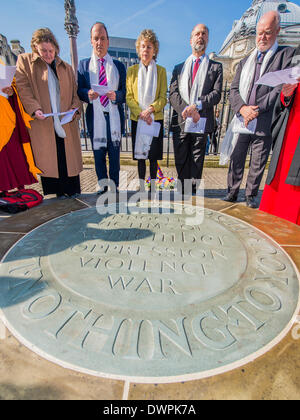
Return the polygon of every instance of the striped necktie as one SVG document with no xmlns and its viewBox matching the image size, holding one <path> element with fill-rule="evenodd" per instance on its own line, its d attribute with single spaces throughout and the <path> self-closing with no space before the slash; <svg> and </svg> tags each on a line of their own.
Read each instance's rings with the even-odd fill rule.
<svg viewBox="0 0 300 420">
<path fill-rule="evenodd" d="M 100 62 L 99 81 L 99 85 L 102 86 L 106 86 L 108 85 L 107 80 L 106 73 L 104 65 L 105 59 L 103 58 L 98 60 L 100 61 Z M 107 96 L 101 96 L 100 99 L 100 101 L 102 105 L 104 108 L 108 106 L 109 100 Z"/>
<path fill-rule="evenodd" d="M 252 105 L 252 106 L 256 105 L 256 98 L 258 86 L 256 83 L 260 77 L 261 70 L 262 64 L 266 54 L 266 52 L 262 53 L 262 51 L 257 58 L 254 76 L 252 82 L 251 88 L 249 91 L 249 96 L 248 105 Z"/>
</svg>

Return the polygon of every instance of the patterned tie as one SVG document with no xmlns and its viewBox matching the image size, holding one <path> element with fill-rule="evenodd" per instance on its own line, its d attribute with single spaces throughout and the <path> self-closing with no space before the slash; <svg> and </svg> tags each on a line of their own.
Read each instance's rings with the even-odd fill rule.
<svg viewBox="0 0 300 420">
<path fill-rule="evenodd" d="M 106 73 L 104 65 L 105 59 L 103 58 L 98 60 L 100 61 L 100 64 L 99 81 L 99 85 L 103 86 L 107 86 L 108 85 L 107 80 Z M 107 96 L 101 96 L 100 99 L 100 101 L 102 105 L 104 108 L 108 106 L 109 100 Z"/>
<path fill-rule="evenodd" d="M 193 70 L 192 83 L 194 83 L 195 78 L 197 74 L 200 64 L 200 59 L 198 58 L 195 63 L 194 66 Z"/>
<path fill-rule="evenodd" d="M 254 77 L 252 82 L 252 86 L 250 90 L 249 89 L 250 94 L 249 96 L 248 105 L 252 105 L 252 106 L 256 105 L 256 97 L 258 85 L 256 84 L 255 84 L 260 77 L 261 69 L 262 64 L 266 54 L 264 51 L 264 53 L 260 53 L 260 55 L 257 59 Z"/>
</svg>

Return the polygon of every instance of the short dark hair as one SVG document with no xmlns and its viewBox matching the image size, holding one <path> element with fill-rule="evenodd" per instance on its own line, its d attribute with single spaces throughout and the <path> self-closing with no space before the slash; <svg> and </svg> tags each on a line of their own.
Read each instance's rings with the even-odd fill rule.
<svg viewBox="0 0 300 420">
<path fill-rule="evenodd" d="M 92 36 L 92 32 L 93 28 L 97 25 L 101 25 L 104 29 L 106 31 L 107 37 L 108 39 L 109 37 L 108 32 L 106 27 L 104 23 L 102 22 L 96 21 L 98 22 L 95 22 L 91 28 L 90 32 L 90 36 Z"/>
</svg>

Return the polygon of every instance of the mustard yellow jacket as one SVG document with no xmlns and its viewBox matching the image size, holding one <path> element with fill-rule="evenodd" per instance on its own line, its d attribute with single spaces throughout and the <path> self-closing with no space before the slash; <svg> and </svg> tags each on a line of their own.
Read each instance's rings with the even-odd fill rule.
<svg viewBox="0 0 300 420">
<path fill-rule="evenodd" d="M 126 101 L 131 113 L 131 120 L 138 121 L 138 118 L 142 110 L 139 105 L 138 98 L 138 78 L 139 64 L 129 67 L 127 74 L 126 88 L 127 92 L 126 97 Z M 154 116 L 155 120 L 163 120 L 163 110 L 167 103 L 167 76 L 165 68 L 157 65 L 157 88 L 155 100 L 151 105 L 153 106 L 155 111 Z"/>
</svg>

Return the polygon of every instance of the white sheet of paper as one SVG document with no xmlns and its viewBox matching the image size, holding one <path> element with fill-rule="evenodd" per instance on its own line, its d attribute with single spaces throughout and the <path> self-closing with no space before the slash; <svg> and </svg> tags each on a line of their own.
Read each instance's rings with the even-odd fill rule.
<svg viewBox="0 0 300 420">
<path fill-rule="evenodd" d="M 111 91 L 110 87 L 108 86 L 104 86 L 96 85 L 92 84 L 91 87 L 91 88 L 101 96 L 107 95 L 106 94 L 110 91 Z"/>
<path fill-rule="evenodd" d="M 68 112 L 56 113 L 43 114 L 45 118 L 56 116 L 62 116 L 67 114 L 71 111 L 66 111 Z"/>
<path fill-rule="evenodd" d="M 260 78 L 256 83 L 256 84 L 260 85 L 260 84 L 272 87 L 275 87 L 282 84 L 295 84 L 299 83 L 297 79 L 298 78 L 300 78 L 300 67 L 296 65 L 296 67 L 289 68 L 287 69 L 274 72 L 267 73 Z"/>
<path fill-rule="evenodd" d="M 190 117 L 186 119 L 185 128 L 185 133 L 196 133 L 203 134 L 205 131 L 206 123 L 207 119 L 205 118 L 200 118 L 200 120 L 196 123 L 193 122 L 193 118 Z"/>
<path fill-rule="evenodd" d="M 0 94 L 3 96 L 7 98 L 8 96 L 2 92 L 2 89 L 7 87 L 11 86 L 16 70 L 16 66 L 7 66 L 0 64 Z"/>
<path fill-rule="evenodd" d="M 255 134 L 257 125 L 257 119 L 252 120 L 248 125 L 248 126 L 246 129 L 244 122 L 244 120 L 242 116 L 236 118 L 234 123 L 233 130 L 234 133 L 245 134 Z"/>
<path fill-rule="evenodd" d="M 154 122 L 150 125 L 148 125 L 145 121 L 141 120 L 139 120 L 141 132 L 141 134 L 147 135 L 153 137 L 158 137 L 160 132 L 161 127 L 160 123 L 156 122 Z"/>
<path fill-rule="evenodd" d="M 61 123 L 62 125 L 67 123 L 71 121 L 72 121 L 73 117 L 75 113 L 78 109 L 77 107 L 77 109 L 66 111 L 67 112 L 55 113 L 43 114 L 45 118 L 56 116 L 63 116 Z"/>
<path fill-rule="evenodd" d="M 75 114 L 77 112 L 78 108 L 76 109 L 74 109 L 69 111 L 65 114 L 61 120 L 61 125 L 63 125 L 71 122 L 72 121 Z"/>
</svg>

